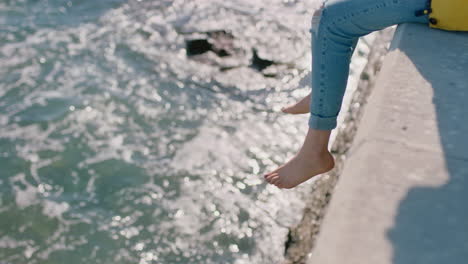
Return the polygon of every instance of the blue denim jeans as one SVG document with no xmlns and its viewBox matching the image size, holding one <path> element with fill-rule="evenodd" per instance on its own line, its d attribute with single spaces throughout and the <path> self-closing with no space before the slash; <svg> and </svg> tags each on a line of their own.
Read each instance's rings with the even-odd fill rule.
<svg viewBox="0 0 468 264">
<path fill-rule="evenodd" d="M 350 60 L 359 38 L 374 31 L 380 30 L 396 24 L 411 22 L 418 23 L 428 23 L 428 15 L 416 16 L 415 11 L 425 9 L 428 0 L 328 0 L 314 13 L 310 30 L 312 51 L 312 93 L 310 107 L 309 127 L 321 130 L 330 130 L 337 127 L 337 117 L 340 111 L 348 79 Z"/>
</svg>

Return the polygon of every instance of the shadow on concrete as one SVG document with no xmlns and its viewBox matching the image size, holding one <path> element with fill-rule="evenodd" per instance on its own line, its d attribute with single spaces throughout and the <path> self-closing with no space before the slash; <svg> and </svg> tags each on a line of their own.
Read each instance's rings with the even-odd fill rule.
<svg viewBox="0 0 468 264">
<path fill-rule="evenodd" d="M 407 30 L 398 48 L 407 55 L 417 68 L 421 75 L 433 86 L 433 101 L 437 117 L 437 123 L 447 171 L 450 179 L 444 184 L 437 187 L 412 187 L 399 205 L 394 226 L 386 233 L 393 246 L 393 264 L 440 264 L 444 263 L 449 264 L 468 263 L 468 32 L 449 32 L 441 30 L 417 28 L 417 30 Z M 427 27 L 421 24 L 410 24 L 409 27 Z"/>
</svg>

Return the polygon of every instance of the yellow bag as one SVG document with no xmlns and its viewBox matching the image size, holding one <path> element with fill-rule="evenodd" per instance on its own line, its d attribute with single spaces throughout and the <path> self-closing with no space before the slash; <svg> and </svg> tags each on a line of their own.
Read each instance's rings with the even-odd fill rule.
<svg viewBox="0 0 468 264">
<path fill-rule="evenodd" d="M 416 11 L 416 16 L 426 15 L 429 14 L 429 25 L 431 28 L 435 28 L 454 31 L 468 31 L 468 0 L 428 0 L 427 8 L 425 9 Z"/>
</svg>

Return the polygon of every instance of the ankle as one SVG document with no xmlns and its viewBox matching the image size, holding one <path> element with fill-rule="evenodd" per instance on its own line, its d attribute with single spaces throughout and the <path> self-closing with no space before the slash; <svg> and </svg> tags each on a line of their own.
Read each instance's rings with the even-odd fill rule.
<svg viewBox="0 0 468 264">
<path fill-rule="evenodd" d="M 304 149 L 304 148 L 299 151 L 299 156 L 315 159 L 321 159 L 330 155 L 331 155 L 328 149 L 326 148 L 312 148 Z"/>
</svg>

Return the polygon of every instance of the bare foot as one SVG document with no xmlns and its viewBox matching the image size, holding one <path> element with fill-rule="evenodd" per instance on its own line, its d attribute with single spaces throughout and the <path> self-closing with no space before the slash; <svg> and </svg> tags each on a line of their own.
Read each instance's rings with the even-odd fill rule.
<svg viewBox="0 0 468 264">
<path fill-rule="evenodd" d="M 275 185 L 280 188 L 284 188 L 288 189 L 293 188 L 302 183 L 319 174 L 321 174 L 331 170 L 334 166 L 334 160 L 332 156 L 329 152 L 325 152 L 327 153 L 313 157 L 305 157 L 299 153 L 296 155 L 289 161 L 285 164 L 281 166 L 276 170 L 265 175 L 265 179 L 270 183 Z"/>
<path fill-rule="evenodd" d="M 282 108 L 281 109 L 282 112 L 292 114 L 303 114 L 308 113 L 310 112 L 309 107 L 310 102 L 311 98 L 311 93 L 308 94 L 310 95 L 308 95 L 296 103 Z"/>
<path fill-rule="evenodd" d="M 294 157 L 285 164 L 279 167 L 273 171 L 264 175 L 264 178 L 270 183 L 275 185 L 280 188 L 291 189 L 315 176 L 331 170 L 334 166 L 334 159 L 327 148 L 330 131 L 325 131 L 309 129 L 306 139 L 302 148 Z"/>
</svg>

